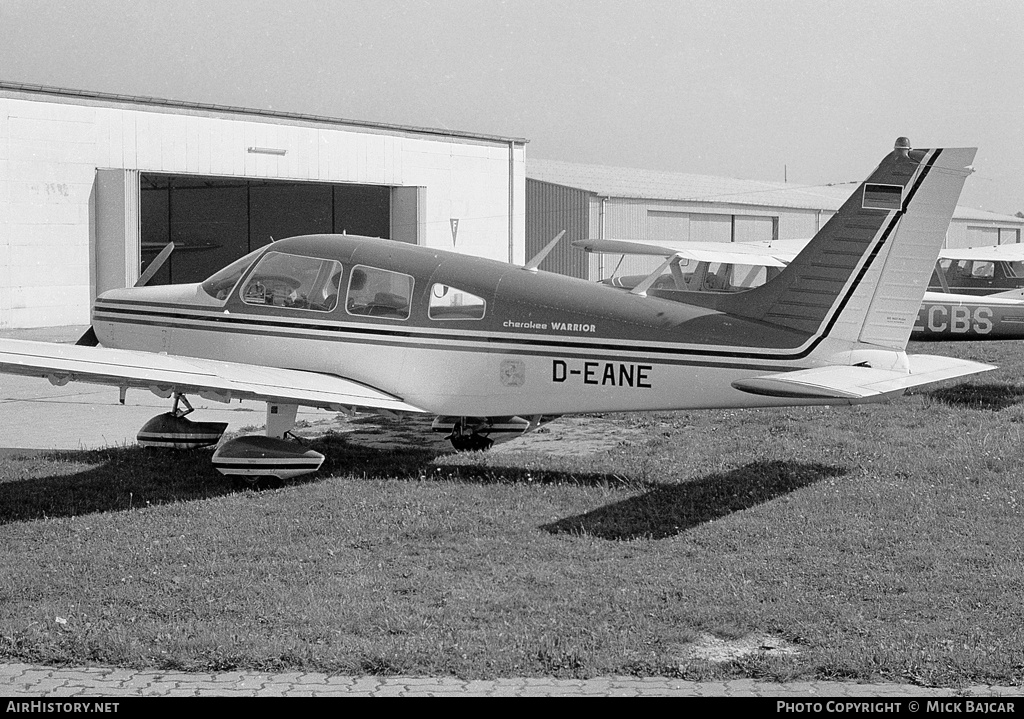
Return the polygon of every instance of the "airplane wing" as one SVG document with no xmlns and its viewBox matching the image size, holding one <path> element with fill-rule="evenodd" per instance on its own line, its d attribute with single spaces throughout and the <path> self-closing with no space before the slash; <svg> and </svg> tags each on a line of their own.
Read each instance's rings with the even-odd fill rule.
<svg viewBox="0 0 1024 719">
<path fill-rule="evenodd" d="M 939 259 L 986 261 L 1024 261 L 1024 244 L 1010 244 L 962 248 L 944 249 L 940 251 Z"/>
<path fill-rule="evenodd" d="M 863 366 L 826 366 L 774 374 L 733 382 L 732 387 L 748 393 L 770 397 L 862 401 L 902 392 L 910 387 L 995 369 L 992 365 L 946 357 L 926 355 L 909 355 L 910 372 L 880 369 Z"/>
<path fill-rule="evenodd" d="M 234 399 L 255 400 L 339 410 L 349 407 L 361 407 L 394 411 L 419 412 L 425 411 L 405 403 L 398 397 L 355 381 L 334 375 L 305 371 L 129 350 L 7 339 L 0 339 L 0 373 L 44 377 L 60 387 L 70 381 L 147 389 L 162 397 L 170 397 L 175 392 L 195 394 L 210 400 L 228 402 Z"/>
<path fill-rule="evenodd" d="M 572 245 L 588 252 L 616 254 L 651 255 L 666 257 L 676 255 L 696 261 L 784 267 L 791 258 L 789 249 L 782 251 L 775 251 L 771 246 L 752 243 L 729 243 L 674 241 L 665 240 L 653 241 L 645 241 L 622 239 L 589 239 L 573 241 Z"/>
</svg>

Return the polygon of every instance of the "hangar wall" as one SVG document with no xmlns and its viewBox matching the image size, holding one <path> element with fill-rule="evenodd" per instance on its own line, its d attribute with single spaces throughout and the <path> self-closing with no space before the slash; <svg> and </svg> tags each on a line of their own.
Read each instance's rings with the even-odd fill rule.
<svg viewBox="0 0 1024 719">
<path fill-rule="evenodd" d="M 947 231 L 946 248 L 959 248 L 1021 243 L 1022 238 L 1022 228 L 1024 228 L 1024 219 L 958 207 Z"/>
<path fill-rule="evenodd" d="M 139 275 L 139 174 L 159 173 L 390 186 L 392 237 L 505 261 L 524 261 L 525 140 L 473 134 L 217 107 L 0 84 L 0 328 L 37 327 L 87 323 L 95 289 L 130 282 Z"/>
<path fill-rule="evenodd" d="M 586 238 L 704 241 L 746 241 L 810 238 L 823 226 L 855 189 L 850 184 L 806 186 L 669 172 L 532 159 L 527 162 L 527 256 L 539 250 L 553 233 L 567 228 L 565 243 Z M 956 248 L 1021 242 L 1024 218 L 957 206 L 947 231 L 946 247 Z M 656 269 L 662 261 L 654 257 L 587 254 L 573 248 L 576 256 L 566 255 L 549 269 L 594 281 L 616 275 L 646 274 Z M 586 205 L 586 222 L 576 220 L 580 204 Z"/>
<path fill-rule="evenodd" d="M 642 239 L 676 239 L 686 241 L 753 241 L 811 237 L 834 213 L 800 209 L 707 203 L 682 202 L 593 196 L 591 200 L 591 237 Z M 608 277 L 614 272 L 619 275 L 646 274 L 656 269 L 663 260 L 655 257 L 635 256 L 600 255 L 589 255 L 588 278 L 596 280 Z"/>
</svg>

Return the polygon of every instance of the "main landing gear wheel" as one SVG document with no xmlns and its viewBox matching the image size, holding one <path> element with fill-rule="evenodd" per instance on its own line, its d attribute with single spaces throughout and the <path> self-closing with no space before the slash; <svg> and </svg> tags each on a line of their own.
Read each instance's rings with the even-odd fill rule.
<svg viewBox="0 0 1024 719">
<path fill-rule="evenodd" d="M 279 489 L 285 487 L 285 481 L 277 476 L 269 475 L 236 475 L 230 477 L 230 483 L 232 487 L 237 490 L 248 490 L 259 491 L 269 489 Z"/>
<path fill-rule="evenodd" d="M 487 450 L 495 443 L 488 435 L 486 424 L 479 426 L 469 426 L 463 420 L 455 423 L 452 431 L 448 438 L 454 449 L 458 452 Z"/>
</svg>

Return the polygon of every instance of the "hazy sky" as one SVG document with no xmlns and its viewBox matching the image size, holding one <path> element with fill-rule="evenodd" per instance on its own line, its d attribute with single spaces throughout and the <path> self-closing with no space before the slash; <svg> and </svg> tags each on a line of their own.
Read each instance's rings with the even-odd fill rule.
<svg viewBox="0 0 1024 719">
<path fill-rule="evenodd" d="M 902 134 L 916 147 L 977 146 L 976 173 L 968 178 L 960 204 L 1007 214 L 1024 211 L 1024 5 L 1020 0 L 774 0 L 239 0 L 0 0 L 0 80 L 422 126 L 527 138 L 527 157 L 774 180 L 806 185 L 863 179 Z"/>
</svg>

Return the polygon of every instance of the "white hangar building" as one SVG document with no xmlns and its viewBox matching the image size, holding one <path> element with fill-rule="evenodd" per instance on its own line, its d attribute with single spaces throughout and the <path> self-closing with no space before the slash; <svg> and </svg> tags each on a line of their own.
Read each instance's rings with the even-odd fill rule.
<svg viewBox="0 0 1024 719">
<path fill-rule="evenodd" d="M 810 238 L 836 212 L 861 181 L 835 185 L 809 187 L 777 182 L 743 180 L 690 174 L 531 159 L 526 163 L 526 256 L 531 257 L 564 228 L 566 236 L 539 267 L 586 279 L 598 280 L 607 277 L 618 267 L 619 275 L 653 271 L 661 261 L 640 257 L 626 257 L 620 265 L 616 256 L 589 255 L 570 246 L 571 239 L 608 238 L 737 242 Z M 1021 242 L 1024 219 L 957 206 L 947 233 L 947 247 L 964 247 Z"/>
<path fill-rule="evenodd" d="M 105 289 L 133 285 L 146 263 L 171 240 L 176 249 L 151 283 L 200 281 L 234 259 L 275 239 L 300 234 L 338 232 L 377 236 L 507 261 L 524 262 L 525 139 L 296 114 L 113 95 L 0 82 L 0 328 L 38 327 L 88 323 L 92 298 Z"/>
</svg>

